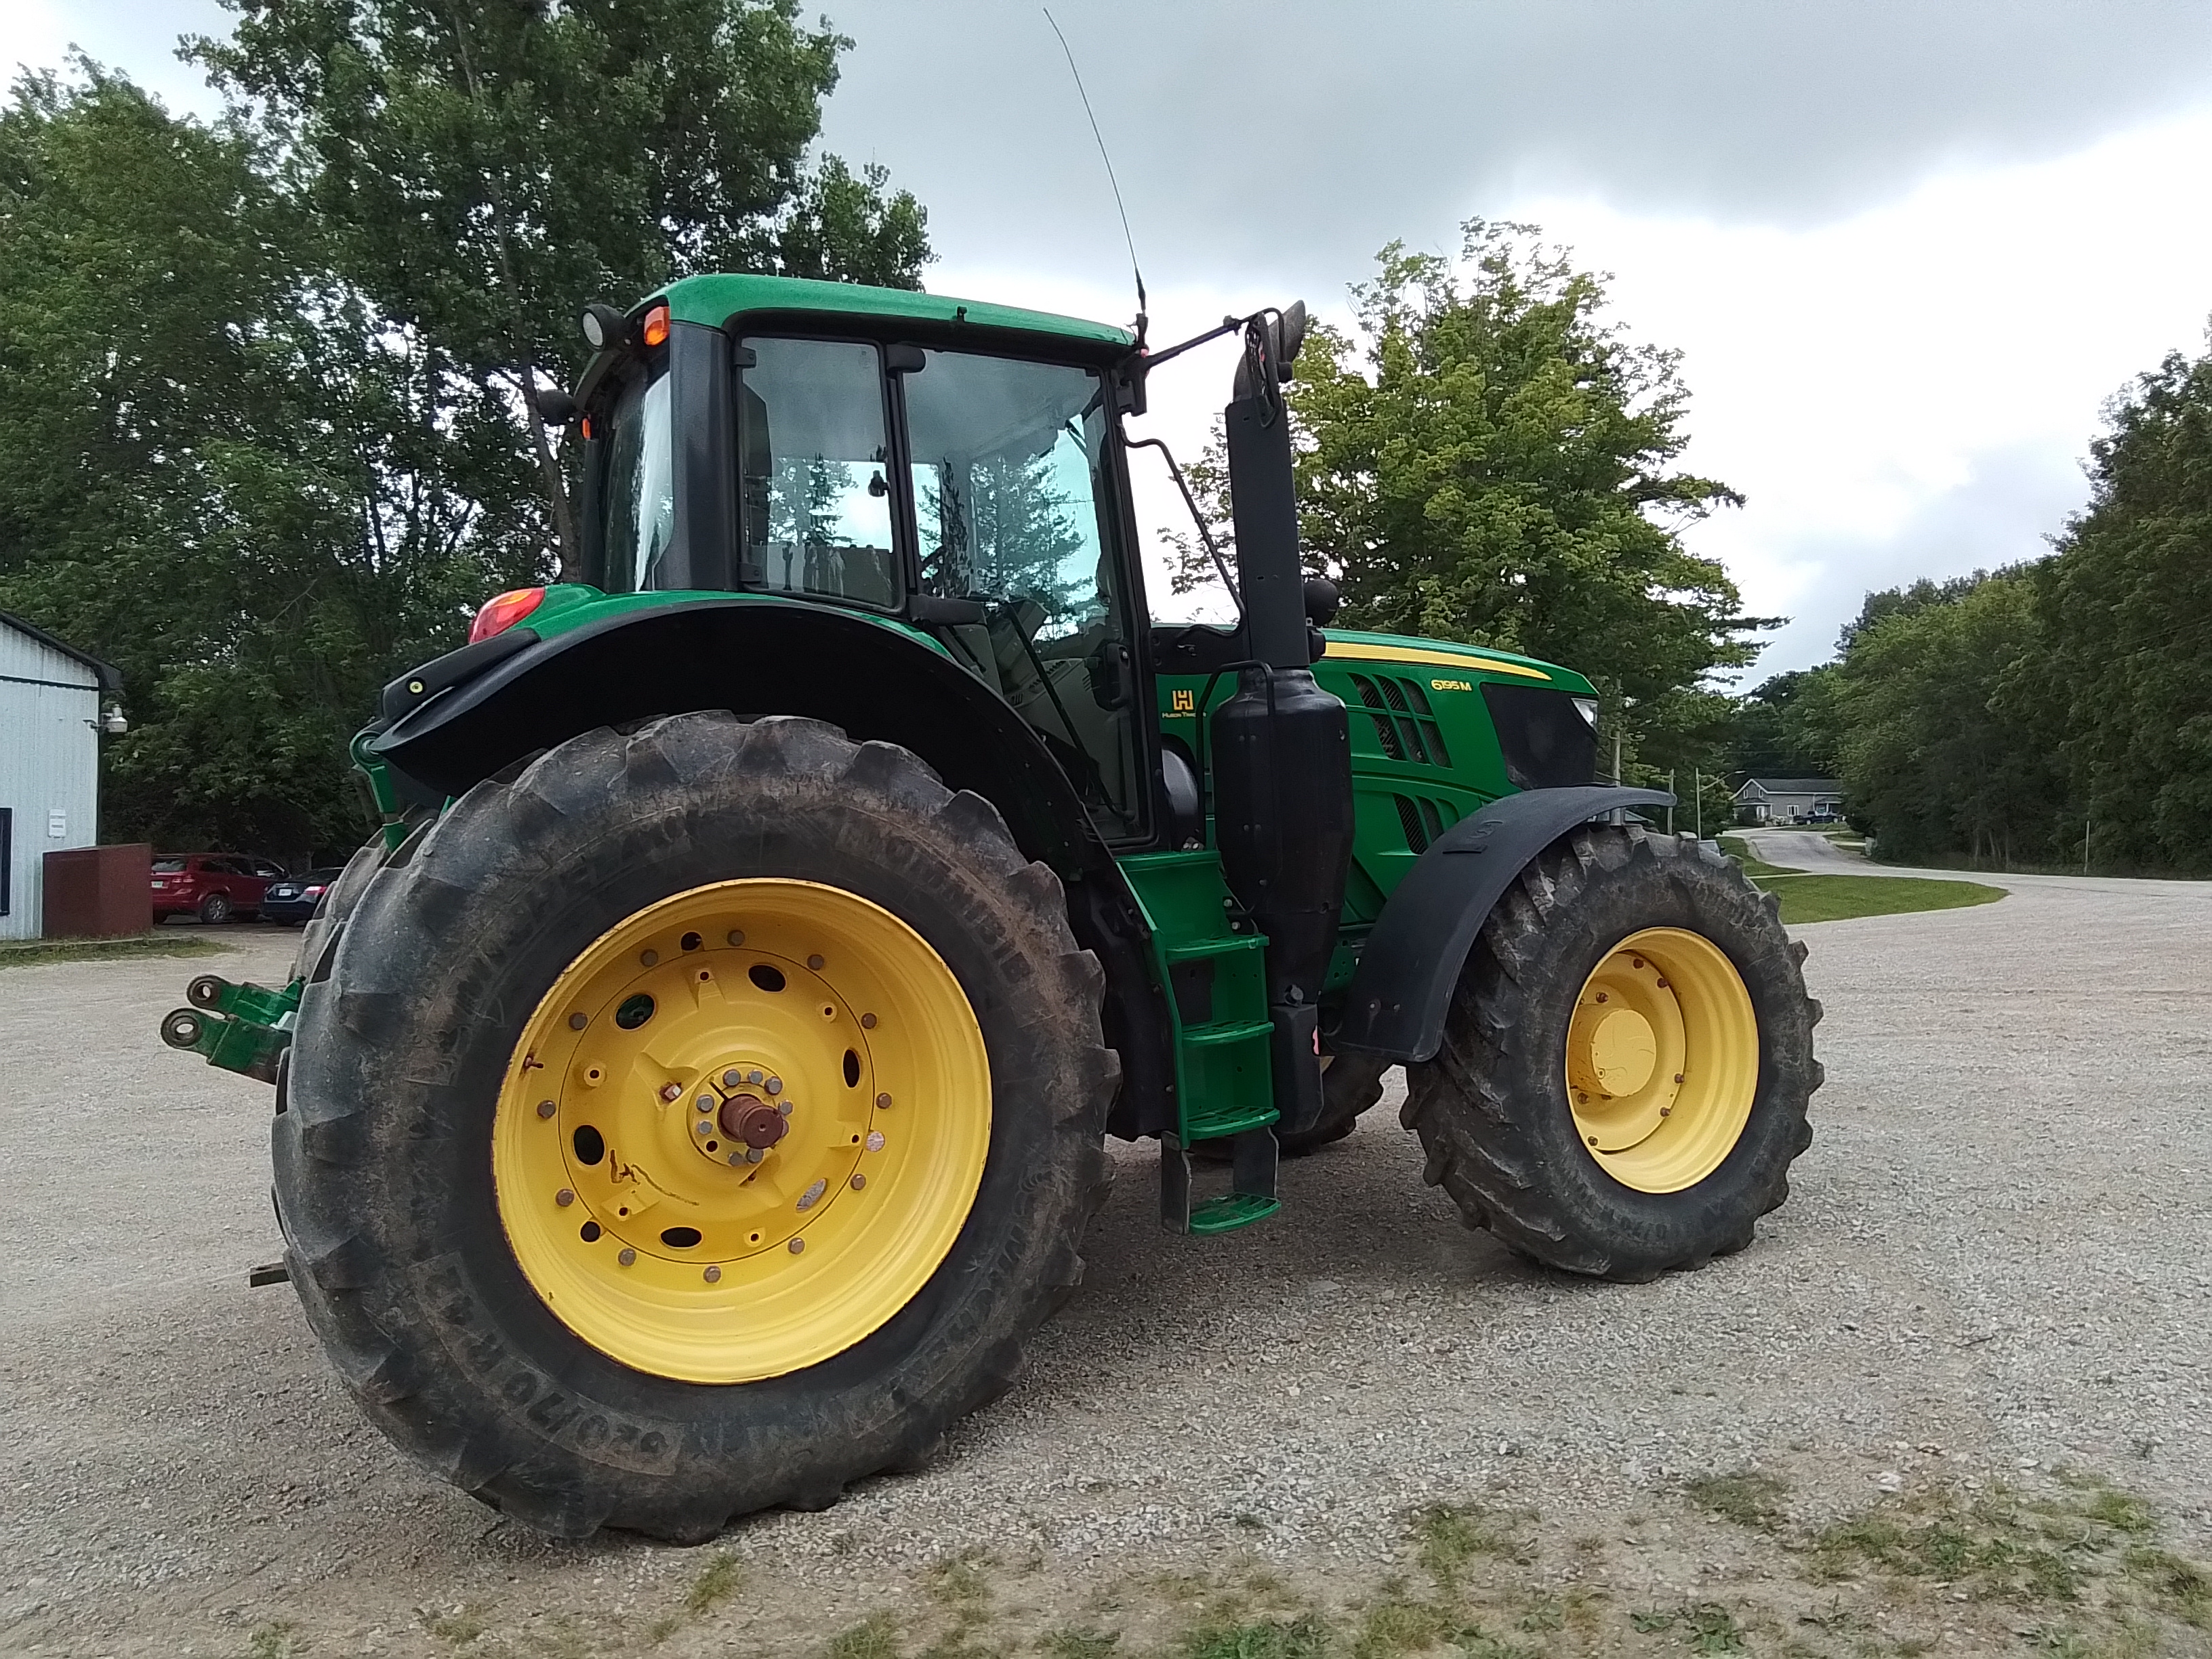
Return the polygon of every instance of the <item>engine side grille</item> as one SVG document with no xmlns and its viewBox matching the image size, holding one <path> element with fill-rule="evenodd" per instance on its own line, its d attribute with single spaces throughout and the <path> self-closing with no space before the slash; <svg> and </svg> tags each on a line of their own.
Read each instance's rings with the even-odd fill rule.
<svg viewBox="0 0 2212 1659">
<path fill-rule="evenodd" d="M 1388 758 L 1448 769 L 1451 764 L 1440 729 L 1425 691 L 1418 681 L 1384 674 L 1351 676 L 1363 706 L 1374 726 L 1381 750 Z"/>
</svg>

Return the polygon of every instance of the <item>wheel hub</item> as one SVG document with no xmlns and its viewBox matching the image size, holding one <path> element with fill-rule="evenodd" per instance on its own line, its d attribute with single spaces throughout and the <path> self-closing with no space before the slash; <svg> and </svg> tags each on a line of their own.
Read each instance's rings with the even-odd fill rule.
<svg viewBox="0 0 2212 1659">
<path fill-rule="evenodd" d="M 1652 1192 L 1675 1191 L 1705 1178 L 1726 1158 L 1747 1117 L 1758 1079 L 1758 1027 L 1743 981 L 1724 952 L 1703 935 L 1674 928 L 1651 928 L 1629 935 L 1601 959 L 1585 981 L 1570 1020 L 1565 1066 L 1568 1102 L 1577 1133 L 1606 1172 L 1629 1186 Z"/>
<path fill-rule="evenodd" d="M 641 912 L 603 937 L 558 979 L 525 1030 L 495 1127 L 494 1172 L 502 1220 L 526 1275 L 556 1314 L 603 1351 L 636 1368 L 709 1382 L 778 1374 L 848 1347 L 909 1298 L 952 1243 L 978 1183 L 988 1139 L 988 1069 L 972 1012 L 948 968 L 905 923 L 857 896 L 808 883 L 742 880 L 696 890 Z"/>
<path fill-rule="evenodd" d="M 750 1150 L 764 1151 L 781 1141 L 788 1128 L 785 1114 L 791 1109 L 787 1102 L 781 1109 L 749 1093 L 736 1095 L 720 1102 L 715 1118 L 724 1134 L 744 1144 Z"/>
</svg>

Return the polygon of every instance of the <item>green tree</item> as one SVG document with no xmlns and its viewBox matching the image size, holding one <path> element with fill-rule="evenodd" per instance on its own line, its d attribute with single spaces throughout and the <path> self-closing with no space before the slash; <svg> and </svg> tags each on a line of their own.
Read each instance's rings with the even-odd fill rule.
<svg viewBox="0 0 2212 1659">
<path fill-rule="evenodd" d="M 1832 777 L 1837 775 L 1840 738 L 1836 703 L 1837 667 L 1832 664 L 1773 676 L 1736 702 L 1728 734 L 1728 770 L 1740 776 Z"/>
<path fill-rule="evenodd" d="M 104 835 L 181 845 L 224 843 L 298 855 L 356 842 L 362 823 L 345 778 L 344 744 L 392 672 L 447 646 L 468 604 L 536 563 L 537 546 L 441 483 L 453 447 L 471 440 L 445 427 L 422 353 L 386 329 L 322 272 L 314 226 L 270 185 L 270 158 L 244 131 L 175 120 L 127 82 L 80 64 L 75 82 L 37 76 L 18 84 L 0 117 L 0 602 L 121 667 L 132 732 L 105 744 Z"/>
<path fill-rule="evenodd" d="M 2038 589 L 2053 648 L 2051 672 L 2015 690 L 2015 702 L 2060 705 L 2075 813 L 2094 819 L 2092 852 L 2100 864 L 2197 872 L 2212 870 L 2212 355 L 2191 361 L 2176 353 L 2136 382 L 2111 408 L 2109 431 L 2092 447 L 2092 503 L 2060 538 L 2057 553 L 2038 572 Z"/>
<path fill-rule="evenodd" d="M 1891 604 L 1888 595 L 1872 596 L 1837 671 L 1842 727 L 1841 773 L 1852 818 L 1875 834 L 1885 857 L 1893 860 L 1942 860 L 1963 852 L 1972 862 L 1999 866 L 2050 860 L 2064 831 L 2065 773 L 2051 731 L 2012 694 L 2047 673 L 2047 647 L 2033 574 L 2018 568 L 1954 584 L 1912 603 Z"/>
<path fill-rule="evenodd" d="M 478 464 L 459 484 L 504 512 L 526 503 L 539 515 L 566 577 L 579 573 L 579 543 L 561 453 L 530 395 L 548 380 L 568 383 L 585 356 L 574 318 L 588 300 L 628 301 L 684 273 L 709 269 L 773 270 L 911 287 L 928 255 L 923 210 L 874 167 L 856 176 L 834 156 L 806 164 L 847 38 L 799 25 L 797 0 L 635 0 L 559 7 L 503 0 L 227 0 L 240 18 L 230 41 L 197 41 L 194 51 L 288 157 L 287 185 L 325 229 L 336 271 L 427 356 L 450 403 L 447 417 Z"/>
<path fill-rule="evenodd" d="M 1604 283 L 1524 225 L 1468 222 L 1459 262 L 1387 246 L 1373 278 L 1351 290 L 1360 341 L 1324 325 L 1312 329 L 1291 387 L 1304 543 L 1310 566 L 1341 583 L 1346 624 L 1498 647 L 1571 665 L 1590 675 L 1603 693 L 1607 731 L 1623 730 L 1630 759 L 1650 769 L 1702 757 L 1711 766 L 1725 741 L 1726 708 L 1710 701 L 1712 674 L 1750 662 L 1754 635 L 1774 623 L 1743 615 L 1738 592 L 1721 564 L 1688 551 L 1680 531 L 1739 495 L 1723 483 L 1678 471 L 1687 403 L 1676 353 L 1633 343 L 1607 316 Z M 1216 520 L 1225 519 L 1225 485 L 1218 446 L 1192 471 L 1194 488 Z M 1210 568 L 1200 548 L 1181 549 L 1183 585 L 1204 581 Z"/>
</svg>

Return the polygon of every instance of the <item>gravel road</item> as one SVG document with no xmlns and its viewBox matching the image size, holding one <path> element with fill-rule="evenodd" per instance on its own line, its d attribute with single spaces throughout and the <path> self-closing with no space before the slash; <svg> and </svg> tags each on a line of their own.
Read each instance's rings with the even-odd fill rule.
<svg viewBox="0 0 2212 1659">
<path fill-rule="evenodd" d="M 1800 1504 L 1844 1508 L 1896 1483 L 2074 1464 L 2112 1472 L 2177 1519 L 2179 1544 L 2202 1553 L 2212 1519 L 2212 1266 L 2202 1247 L 2212 1199 L 2212 996 L 2199 963 L 2212 928 L 2212 884 L 1994 878 L 2013 889 L 1997 905 L 1806 927 L 1827 1080 L 1791 1200 L 1743 1255 L 1643 1287 L 1589 1284 L 1532 1269 L 1458 1224 L 1387 1109 L 1337 1148 L 1285 1169 L 1283 1216 L 1222 1240 L 1176 1239 L 1158 1230 L 1150 1150 L 1119 1147 L 1120 1183 L 1091 1241 L 1089 1283 L 1037 1344 L 1024 1382 L 963 1428 L 927 1472 L 868 1483 L 829 1512 L 762 1516 L 732 1531 L 747 1584 L 803 1584 L 804 1611 L 760 1612 L 744 1651 L 803 1651 L 915 1568 L 970 1545 L 1047 1564 L 1069 1584 L 1136 1566 L 1170 1571 L 1243 1549 L 1308 1571 L 1377 1569 L 1418 1500 L 1475 1494 L 1530 1504 L 1564 1528 L 1605 1534 L 1680 1475 L 1759 1464 L 1787 1478 Z M 447 1653 L 466 1640 L 434 1615 L 463 1607 L 489 1632 L 472 1651 L 616 1652 L 644 1648 L 651 1617 L 681 1602 L 707 1556 L 617 1536 L 566 1547 L 535 1540 L 404 1462 L 356 1417 L 284 1287 L 248 1290 L 246 1269 L 278 1253 L 266 1194 L 268 1091 L 162 1049 L 154 1024 L 193 971 L 279 979 L 291 939 L 252 937 L 227 963 L 150 960 L 0 969 L 0 1127 L 13 1193 L 0 1226 L 0 1651 L 88 1656 L 279 1653 L 276 1620 L 318 1653 Z M 1660 1587 L 1720 1570 L 1685 1559 L 1649 1568 Z"/>
</svg>

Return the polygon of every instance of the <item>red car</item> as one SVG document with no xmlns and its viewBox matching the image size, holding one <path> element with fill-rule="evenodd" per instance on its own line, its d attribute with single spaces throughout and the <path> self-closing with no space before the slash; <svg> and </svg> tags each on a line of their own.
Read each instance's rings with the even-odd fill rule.
<svg viewBox="0 0 2212 1659">
<path fill-rule="evenodd" d="M 150 885 L 154 919 L 157 923 L 173 915 L 197 915 L 203 922 L 219 923 L 236 916 L 258 916 L 268 884 L 287 874 L 281 866 L 268 859 L 249 855 L 216 854 L 158 855 L 152 863 Z"/>
</svg>

